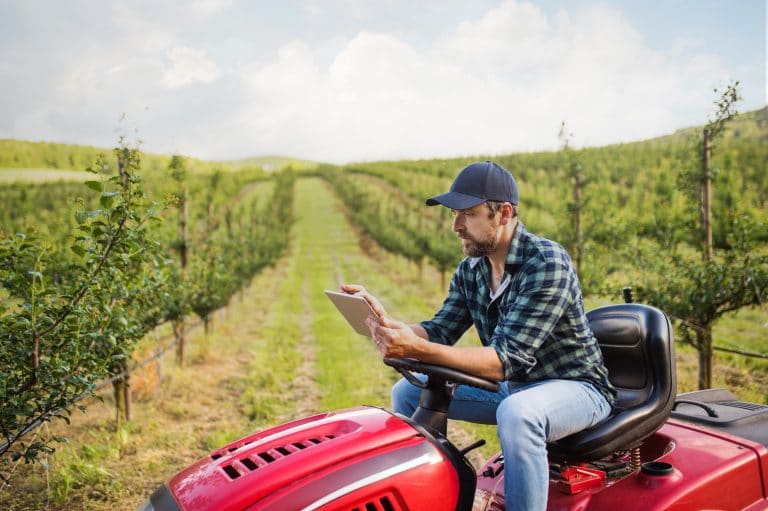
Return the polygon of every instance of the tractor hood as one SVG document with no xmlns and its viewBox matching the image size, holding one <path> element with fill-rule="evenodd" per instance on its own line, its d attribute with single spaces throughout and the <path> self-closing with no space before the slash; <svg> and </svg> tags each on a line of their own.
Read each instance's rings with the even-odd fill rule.
<svg viewBox="0 0 768 511">
<path fill-rule="evenodd" d="M 361 502 L 365 507 L 367 498 L 385 509 L 402 510 L 400 503 L 411 503 L 413 498 L 429 499 L 424 504 L 434 504 L 434 498 L 429 496 L 436 486 L 444 487 L 447 509 L 454 508 L 459 491 L 457 473 L 437 443 L 428 439 L 405 420 L 379 408 L 361 407 L 347 410 L 317 415 L 278 426 L 241 439 L 213 452 L 173 477 L 163 489 L 168 497 L 172 496 L 179 509 L 222 511 L 269 509 L 331 509 L 341 502 Z M 402 481 L 393 489 L 392 483 L 402 476 Z"/>
</svg>

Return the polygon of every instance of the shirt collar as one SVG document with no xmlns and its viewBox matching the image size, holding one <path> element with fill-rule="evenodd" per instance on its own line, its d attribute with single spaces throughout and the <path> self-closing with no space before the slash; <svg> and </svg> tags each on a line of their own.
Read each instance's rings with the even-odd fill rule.
<svg viewBox="0 0 768 511">
<path fill-rule="evenodd" d="M 527 231 L 522 221 L 518 220 L 510 245 L 510 248 L 505 261 L 506 266 L 515 266 L 522 265 L 524 261 L 525 240 L 527 237 Z"/>
</svg>

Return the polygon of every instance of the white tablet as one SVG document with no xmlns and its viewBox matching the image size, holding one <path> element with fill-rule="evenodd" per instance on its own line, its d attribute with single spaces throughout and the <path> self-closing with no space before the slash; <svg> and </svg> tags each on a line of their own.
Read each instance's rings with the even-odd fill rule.
<svg viewBox="0 0 768 511">
<path fill-rule="evenodd" d="M 368 303 L 363 297 L 334 291 L 326 290 L 325 293 L 328 296 L 355 331 L 360 334 L 370 337 L 370 331 L 365 322 L 366 318 L 370 315 L 376 315 Z"/>
</svg>

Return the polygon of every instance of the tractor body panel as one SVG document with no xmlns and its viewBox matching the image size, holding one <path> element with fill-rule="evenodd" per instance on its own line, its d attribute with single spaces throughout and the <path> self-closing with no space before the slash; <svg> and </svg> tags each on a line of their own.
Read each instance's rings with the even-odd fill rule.
<svg viewBox="0 0 768 511">
<path fill-rule="evenodd" d="M 659 431 L 646 440 L 641 448 L 641 462 L 646 463 L 668 464 L 669 472 L 663 475 L 653 475 L 643 470 L 636 470 L 617 477 L 609 477 L 592 487 L 571 495 L 566 492 L 561 482 L 553 480 L 550 486 L 549 511 L 606 511 L 610 510 L 631 511 L 672 510 L 676 511 L 768 509 L 768 489 L 765 484 L 768 473 L 768 451 L 764 445 L 726 433 L 671 419 Z M 478 487 L 475 509 L 479 511 L 504 510 L 503 472 L 498 457 L 493 457 L 478 473 Z"/>
</svg>

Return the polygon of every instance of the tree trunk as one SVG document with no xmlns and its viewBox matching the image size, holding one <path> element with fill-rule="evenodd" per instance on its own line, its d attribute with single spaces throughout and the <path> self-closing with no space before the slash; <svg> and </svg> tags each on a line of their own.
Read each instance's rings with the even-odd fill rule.
<svg viewBox="0 0 768 511">
<path fill-rule="evenodd" d="M 712 383 L 713 350 L 712 333 L 711 326 L 707 325 L 696 331 L 699 359 L 698 386 L 700 390 L 711 388 Z"/>
<path fill-rule="evenodd" d="M 123 397 L 125 405 L 125 417 L 126 421 L 130 421 L 132 417 L 132 409 L 130 389 L 130 375 L 127 371 L 127 363 L 126 365 L 126 373 L 123 379 Z"/>
<path fill-rule="evenodd" d="M 583 231 L 581 217 L 583 177 L 577 166 L 574 170 L 573 207 L 573 215 L 572 219 L 573 223 L 574 233 L 573 258 L 576 269 L 578 275 L 581 275 L 583 239 Z"/>
<path fill-rule="evenodd" d="M 187 216 L 188 212 L 187 197 L 187 193 L 186 188 L 183 188 L 181 194 L 181 203 L 179 207 L 179 221 L 178 225 L 179 245 L 180 265 L 182 269 L 183 273 L 187 266 L 187 262 L 188 258 L 187 253 Z"/>
<path fill-rule="evenodd" d="M 129 377 L 127 369 L 127 362 L 121 361 L 116 364 L 116 371 L 118 375 L 122 375 L 113 382 L 113 387 L 116 411 L 116 423 L 118 429 L 123 422 L 131 420 L 131 407 L 130 398 Z"/>
<path fill-rule="evenodd" d="M 172 322 L 173 331 L 177 342 L 176 349 L 176 354 L 177 362 L 179 366 L 183 366 L 185 346 L 185 323 L 183 317 Z"/>
<path fill-rule="evenodd" d="M 703 133 L 702 156 L 702 168 L 700 188 L 700 206 L 702 235 L 704 250 L 704 256 L 706 261 L 711 261 L 713 256 L 712 214 L 712 200 L 711 159 L 711 141 L 710 134 L 708 129 L 704 129 Z"/>
</svg>

